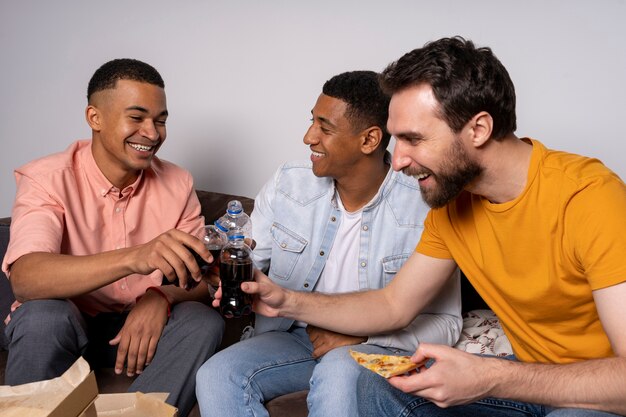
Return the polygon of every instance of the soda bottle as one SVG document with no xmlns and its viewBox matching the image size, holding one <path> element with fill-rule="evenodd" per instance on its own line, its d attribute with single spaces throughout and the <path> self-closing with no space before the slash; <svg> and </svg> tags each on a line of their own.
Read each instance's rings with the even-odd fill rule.
<svg viewBox="0 0 626 417">
<path fill-rule="evenodd" d="M 232 200 L 228 203 L 226 213 L 214 222 L 215 226 L 223 232 L 226 233 L 234 227 L 240 227 L 245 238 L 251 238 L 252 227 L 249 216 L 243 211 L 243 206 L 239 200 Z"/>
<path fill-rule="evenodd" d="M 198 253 L 190 249 L 195 260 L 198 265 L 205 280 L 209 281 L 212 276 L 209 270 L 213 267 L 218 267 L 221 250 L 227 242 L 227 235 L 213 225 L 206 225 L 197 236 L 202 240 L 205 246 L 211 253 L 213 257 L 213 262 L 210 264 L 205 261 Z M 189 276 L 185 289 L 190 290 L 195 288 L 199 283 Z M 180 286 L 178 277 L 172 284 Z M 208 282 L 212 285 L 217 285 L 217 282 Z M 187 269 L 188 274 L 191 273 Z"/>
<path fill-rule="evenodd" d="M 213 262 L 207 266 L 211 267 L 214 266 L 219 266 L 219 262 L 221 251 L 228 242 L 227 235 L 216 226 L 214 225 L 206 225 L 204 229 L 202 240 L 206 248 L 209 250 L 213 257 Z M 206 265 L 206 262 L 203 263 Z"/>
<path fill-rule="evenodd" d="M 250 295 L 245 293 L 241 290 L 241 283 L 247 281 L 252 281 L 253 277 L 253 264 L 251 254 L 251 250 L 244 242 L 244 235 L 241 227 L 236 226 L 228 232 L 228 242 L 221 251 L 220 260 L 220 276 L 222 292 L 222 297 L 220 303 L 221 314 L 226 318 L 239 317 L 250 314 L 252 309 L 252 299 Z"/>
</svg>

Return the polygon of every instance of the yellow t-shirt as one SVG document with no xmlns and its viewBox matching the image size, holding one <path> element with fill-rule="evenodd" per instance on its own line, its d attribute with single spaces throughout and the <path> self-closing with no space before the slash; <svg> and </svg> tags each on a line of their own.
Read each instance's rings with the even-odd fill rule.
<svg viewBox="0 0 626 417">
<path fill-rule="evenodd" d="M 538 141 L 526 139 L 533 147 L 526 188 L 515 200 L 501 204 L 493 204 L 481 197 L 465 192 L 447 206 L 429 211 L 417 251 L 430 257 L 454 259 L 478 292 L 499 317 L 518 359 L 525 362 L 566 363 L 588 359 L 614 356 L 608 338 L 604 332 L 595 307 L 592 290 L 604 288 L 626 281 L 626 187 L 620 178 L 597 160 L 547 149 Z"/>
</svg>

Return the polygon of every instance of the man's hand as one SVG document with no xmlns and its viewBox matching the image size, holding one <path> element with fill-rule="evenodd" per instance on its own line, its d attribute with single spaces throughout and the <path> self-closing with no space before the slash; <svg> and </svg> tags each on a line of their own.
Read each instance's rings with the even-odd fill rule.
<svg viewBox="0 0 626 417">
<path fill-rule="evenodd" d="M 253 305 L 253 310 L 258 313 L 262 314 L 267 317 L 278 317 L 279 309 L 286 301 L 288 290 L 274 283 L 263 273 L 255 268 L 254 273 L 254 281 L 244 282 L 240 285 L 243 291 L 254 296 Z M 216 291 L 212 305 L 219 308 L 220 301 L 222 296 L 221 283 L 220 288 Z"/>
<path fill-rule="evenodd" d="M 334 348 L 359 344 L 366 341 L 367 337 L 353 336 L 347 335 L 320 328 L 309 324 L 306 329 L 307 333 L 314 348 L 312 354 L 315 359 L 319 358 Z"/>
<path fill-rule="evenodd" d="M 498 366 L 504 366 L 507 361 L 495 358 L 484 358 L 461 351 L 448 346 L 422 343 L 411 358 L 412 362 L 425 364 L 429 359 L 435 359 L 434 363 L 429 369 L 422 365 L 418 368 L 419 372 L 404 376 L 397 376 L 389 379 L 389 383 L 403 392 L 426 398 L 441 408 L 470 403 L 488 396 L 491 387 L 489 368 L 491 365 Z M 471 378 L 459 378 L 460 371 L 465 375 L 471 375 Z"/>
<path fill-rule="evenodd" d="M 149 364 L 152 360 L 163 329 L 167 322 L 167 301 L 154 291 L 147 291 L 139 300 L 136 305 L 130 312 L 120 332 L 109 343 L 118 347 L 115 369 L 115 374 L 121 374 L 126 363 L 126 372 L 129 377 L 137 374 L 141 374 L 145 366 Z"/>
<path fill-rule="evenodd" d="M 178 278 L 181 288 L 188 288 L 187 283 L 190 279 L 201 281 L 201 271 L 191 251 L 194 251 L 209 263 L 212 262 L 212 256 L 201 240 L 194 236 L 176 229 L 172 229 L 162 234 L 145 244 L 136 247 L 134 272 L 142 274 L 149 274 L 156 270 L 160 270 L 171 283 Z"/>
</svg>

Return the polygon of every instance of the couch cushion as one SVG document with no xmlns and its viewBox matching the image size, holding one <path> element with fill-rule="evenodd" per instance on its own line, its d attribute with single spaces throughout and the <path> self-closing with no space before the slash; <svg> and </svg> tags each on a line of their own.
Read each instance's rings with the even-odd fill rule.
<svg viewBox="0 0 626 417">
<path fill-rule="evenodd" d="M 308 408 L 306 400 L 308 394 L 308 390 L 300 391 L 283 395 L 273 399 L 265 405 L 271 417 L 307 417 L 308 413 Z"/>
<path fill-rule="evenodd" d="M 9 282 L 4 273 L 0 271 L 0 351 L 6 348 L 7 343 L 4 332 L 5 327 L 4 322 L 5 317 L 8 315 L 11 305 L 15 299 Z M 9 239 L 10 218 L 2 218 L 0 221 L 0 262 L 3 258 L 8 246 Z"/>
<path fill-rule="evenodd" d="M 251 213 L 254 206 L 254 200 L 250 198 L 242 196 L 197 190 L 197 194 L 201 205 L 201 214 L 204 216 L 206 224 L 211 224 L 225 213 L 229 201 L 236 199 L 241 202 L 244 210 L 247 214 Z"/>
</svg>

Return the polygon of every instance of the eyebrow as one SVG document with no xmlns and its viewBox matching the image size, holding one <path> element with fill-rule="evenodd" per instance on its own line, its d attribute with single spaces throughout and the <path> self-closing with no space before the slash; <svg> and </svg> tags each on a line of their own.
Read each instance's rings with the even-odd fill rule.
<svg viewBox="0 0 626 417">
<path fill-rule="evenodd" d="M 419 140 L 424 139 L 424 137 L 420 132 L 412 131 L 403 131 L 405 132 L 400 132 L 392 135 L 396 138 L 403 139 L 415 139 Z"/>
<path fill-rule="evenodd" d="M 330 127 L 337 128 L 337 126 L 328 119 L 324 117 L 320 116 L 315 116 L 313 113 L 313 111 L 311 111 L 312 116 L 316 119 L 330 126 Z"/>
<path fill-rule="evenodd" d="M 149 113 L 149 112 L 146 108 L 139 106 L 138 106 L 134 105 L 136 106 L 131 106 L 126 108 L 125 110 L 128 111 L 138 111 L 144 113 Z M 166 116 L 169 114 L 167 110 L 163 110 L 159 115 L 160 116 Z"/>
</svg>

